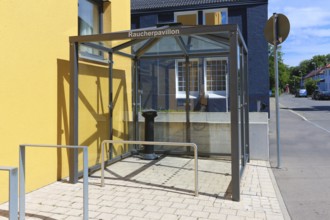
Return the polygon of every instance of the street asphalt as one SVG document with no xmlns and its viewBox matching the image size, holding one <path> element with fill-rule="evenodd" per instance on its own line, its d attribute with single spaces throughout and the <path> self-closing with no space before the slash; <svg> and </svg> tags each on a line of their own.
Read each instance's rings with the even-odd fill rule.
<svg viewBox="0 0 330 220">
<path fill-rule="evenodd" d="M 275 99 L 271 97 L 270 114 L 270 160 L 276 180 L 290 216 L 293 220 L 307 219 L 311 220 L 330 219 L 330 119 L 330 101 L 318 101 L 307 98 L 296 98 L 291 95 L 282 95 L 280 98 L 280 133 L 281 157 L 280 169 L 277 169 L 276 119 L 275 118 Z"/>
</svg>

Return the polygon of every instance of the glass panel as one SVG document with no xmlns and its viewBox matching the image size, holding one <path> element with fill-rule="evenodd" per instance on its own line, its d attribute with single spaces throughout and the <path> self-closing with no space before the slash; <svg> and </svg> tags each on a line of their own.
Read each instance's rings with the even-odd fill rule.
<svg viewBox="0 0 330 220">
<path fill-rule="evenodd" d="M 229 52 L 229 47 L 227 43 L 223 40 L 226 36 L 219 35 L 219 39 L 216 35 L 211 39 L 204 36 L 193 36 L 195 37 L 180 36 L 184 44 L 190 51 L 195 53 L 200 52 L 208 53 L 209 52 Z M 143 55 L 149 56 L 174 55 L 184 55 L 184 53 L 174 37 L 163 37 L 156 43 L 149 48 Z M 148 39 L 136 44 L 132 46 L 132 51 L 134 55 L 140 48 L 148 47 L 150 40 Z"/>
<path fill-rule="evenodd" d="M 114 55 L 113 82 L 113 117 L 110 119 L 109 108 L 109 70 L 107 66 L 86 62 L 79 62 L 79 112 L 78 116 L 79 124 L 79 141 L 80 145 L 89 146 L 88 152 L 89 154 L 89 166 L 93 166 L 101 162 L 101 151 L 100 147 L 102 140 L 109 140 L 110 128 L 110 120 L 112 120 L 113 139 L 117 139 L 128 140 L 132 129 L 132 118 L 131 93 L 132 89 L 131 72 L 131 59 Z M 130 151 L 133 145 L 119 144 L 114 145 L 112 157 L 114 158 Z M 106 153 L 106 159 L 109 159 L 109 153 Z M 83 164 L 79 158 L 79 165 Z M 106 152 L 109 152 L 107 146 Z"/>
<path fill-rule="evenodd" d="M 221 18 L 221 13 L 219 12 L 208 12 L 210 13 L 205 13 L 205 24 L 208 25 L 217 25 L 221 24 L 222 19 Z"/>
<path fill-rule="evenodd" d="M 184 97 L 186 92 L 185 93 L 186 87 L 186 62 L 183 60 L 178 60 L 176 61 L 177 69 L 176 67 L 177 81 L 177 97 L 181 96 Z M 198 94 L 199 88 L 199 64 L 198 60 L 193 60 L 189 62 L 189 89 L 191 95 L 196 95 L 196 91 Z"/>
<path fill-rule="evenodd" d="M 99 9 L 98 5 L 95 4 L 90 1 L 86 0 L 79 0 L 78 7 L 78 16 L 79 24 L 78 22 L 79 28 L 79 35 L 86 35 L 95 34 L 99 33 L 100 28 L 99 27 L 99 22 L 100 24 L 99 17 Z"/>
<path fill-rule="evenodd" d="M 176 20 L 176 21 L 181 23 L 183 25 L 197 25 L 197 14 L 187 14 L 183 15 L 177 15 Z"/>
<path fill-rule="evenodd" d="M 140 42 L 136 44 L 132 45 L 132 51 L 134 55 L 141 47 L 142 47 L 147 43 L 149 39 L 147 39 L 145 40 Z"/>
<path fill-rule="evenodd" d="M 228 10 L 225 8 L 222 8 L 220 9 L 205 10 L 204 13 L 204 24 L 207 25 L 213 25 L 228 24 Z"/>
<path fill-rule="evenodd" d="M 100 33 L 100 25 L 99 27 L 100 21 L 100 16 L 99 7 L 98 5 L 87 0 L 79 0 L 78 5 L 78 29 L 79 35 L 89 35 L 96 34 Z M 79 48 L 79 52 L 84 56 L 100 56 L 103 54 L 99 51 L 89 47 L 81 46 Z"/>
<path fill-rule="evenodd" d="M 190 50 L 195 52 L 200 51 L 207 51 L 211 52 L 216 50 L 217 51 L 229 51 L 229 46 L 224 43 L 221 42 L 221 39 L 218 40 L 220 41 L 215 41 L 216 38 L 212 39 L 208 39 L 207 36 L 193 36 L 192 38 L 191 36 Z"/>
<path fill-rule="evenodd" d="M 149 49 L 146 51 L 145 55 L 149 55 L 156 54 L 158 55 L 167 53 L 168 54 L 174 54 L 180 52 L 183 54 L 180 47 L 174 37 L 163 37 L 154 45 Z"/>
<path fill-rule="evenodd" d="M 227 62 L 226 58 L 207 58 L 205 62 L 206 68 L 206 94 L 210 93 L 215 93 L 222 94 L 226 96 L 226 74 L 227 74 L 226 70 Z"/>
<path fill-rule="evenodd" d="M 223 10 L 222 12 L 221 10 L 221 24 L 228 24 L 228 15 L 227 10 Z"/>
<path fill-rule="evenodd" d="M 185 62 L 178 62 L 174 59 L 149 59 L 147 60 L 141 60 L 139 67 L 139 77 L 140 103 L 141 109 L 139 113 L 139 125 L 140 131 L 139 135 L 141 140 L 145 140 L 145 134 L 144 127 L 145 117 L 141 116 L 143 111 L 149 109 L 153 109 L 157 111 L 157 116 L 155 117 L 154 128 L 154 141 L 179 142 L 186 142 L 186 125 L 185 100 L 185 96 L 177 100 L 176 93 L 176 87 L 177 87 L 184 91 L 185 87 L 185 73 L 184 75 L 185 66 Z M 176 152 L 182 152 L 186 151 L 186 147 L 177 147 L 155 146 L 155 150 L 161 151 L 170 150 Z M 176 75 L 176 69 L 179 70 L 180 74 Z"/>
<path fill-rule="evenodd" d="M 167 59 L 149 59 L 140 61 L 139 70 L 139 92 L 140 98 L 138 102 L 141 106 L 139 116 L 140 139 L 144 141 L 144 125 L 145 119 L 142 115 L 142 111 L 148 109 L 153 109 L 157 111 L 157 116 L 154 123 L 154 140 L 159 141 L 182 142 L 192 142 L 197 144 L 201 153 L 207 153 L 230 154 L 230 126 L 227 125 L 230 120 L 230 115 L 224 111 L 220 112 L 219 108 L 226 109 L 226 99 L 208 99 L 200 92 L 203 76 L 203 68 L 204 58 L 195 58 L 190 60 L 190 73 L 189 77 L 190 85 L 189 117 L 186 112 L 186 99 L 185 88 L 186 90 L 185 60 Z M 170 150 L 176 152 L 185 152 L 187 148 L 177 147 L 154 146 L 156 150 Z M 221 62 L 212 60 L 211 63 L 217 66 Z M 217 84 L 210 85 L 216 88 Z M 187 123 L 187 116 L 189 119 L 189 123 Z M 178 92 L 182 94 L 178 97 Z"/>
</svg>

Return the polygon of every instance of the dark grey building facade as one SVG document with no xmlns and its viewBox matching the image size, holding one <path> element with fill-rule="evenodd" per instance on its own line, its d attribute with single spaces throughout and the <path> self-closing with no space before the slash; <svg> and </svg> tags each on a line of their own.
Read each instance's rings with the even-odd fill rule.
<svg viewBox="0 0 330 220">
<path fill-rule="evenodd" d="M 131 9 L 132 29 L 145 28 L 157 26 L 170 23 L 182 23 L 185 25 L 206 25 L 237 24 L 248 47 L 248 66 L 249 88 L 249 107 L 250 111 L 268 111 L 269 99 L 268 46 L 263 34 L 263 29 L 268 17 L 268 0 L 257 0 L 253 1 L 241 0 L 164 0 L 131 0 Z M 140 66 L 140 100 L 141 108 L 152 108 L 160 110 L 184 110 L 184 97 L 180 95 L 182 85 L 185 86 L 181 71 L 183 60 L 171 60 L 170 58 L 165 60 L 155 60 L 141 61 Z M 190 75 L 191 75 L 189 88 L 191 89 L 191 110 L 216 112 L 221 111 L 228 111 L 228 76 L 228 70 L 226 64 L 226 57 L 210 58 L 205 57 L 190 61 L 191 63 Z M 265 104 L 266 108 L 260 109 L 261 103 Z"/>
</svg>

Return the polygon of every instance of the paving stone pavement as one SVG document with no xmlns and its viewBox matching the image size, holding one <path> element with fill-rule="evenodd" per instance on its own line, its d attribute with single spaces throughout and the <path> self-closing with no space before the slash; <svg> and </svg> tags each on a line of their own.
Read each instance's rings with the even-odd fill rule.
<svg viewBox="0 0 330 220">
<path fill-rule="evenodd" d="M 129 157 L 106 168 L 105 188 L 100 186 L 100 172 L 93 173 L 89 179 L 89 219 L 94 220 L 106 219 L 123 220 L 156 219 L 167 220 L 176 219 L 183 220 L 206 219 L 234 220 L 239 219 L 286 219 L 285 212 L 282 212 L 280 201 L 273 184 L 271 170 L 267 161 L 252 161 L 248 164 L 242 177 L 241 186 L 241 202 L 231 202 L 230 194 L 231 166 L 230 161 L 223 158 L 219 159 L 210 159 L 202 158 L 198 159 L 199 173 L 199 197 L 194 196 L 194 160 L 190 158 L 172 157 L 167 156 L 154 161 L 142 160 L 136 157 Z M 83 211 L 82 182 L 71 184 L 64 181 L 54 183 L 30 193 L 26 194 L 26 219 L 43 219 L 47 220 L 60 219 L 71 220 L 82 219 Z M 8 219 L 8 202 L 0 205 L 0 219 Z"/>
</svg>

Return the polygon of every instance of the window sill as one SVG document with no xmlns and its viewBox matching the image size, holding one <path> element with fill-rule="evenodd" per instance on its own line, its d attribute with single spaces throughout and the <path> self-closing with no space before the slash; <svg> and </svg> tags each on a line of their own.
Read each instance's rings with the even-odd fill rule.
<svg viewBox="0 0 330 220">
<path fill-rule="evenodd" d="M 104 65 L 108 65 L 108 60 L 103 59 L 103 56 L 102 58 L 100 57 L 85 56 L 80 54 L 79 59 L 79 60 L 87 62 L 91 62 L 97 64 Z"/>
<path fill-rule="evenodd" d="M 176 99 L 186 99 L 186 95 L 184 94 L 176 94 Z M 197 96 L 193 95 L 189 95 L 189 99 L 197 99 Z"/>
<path fill-rule="evenodd" d="M 226 99 L 227 97 L 225 95 L 215 94 L 207 94 L 208 98 L 211 99 Z"/>
</svg>

